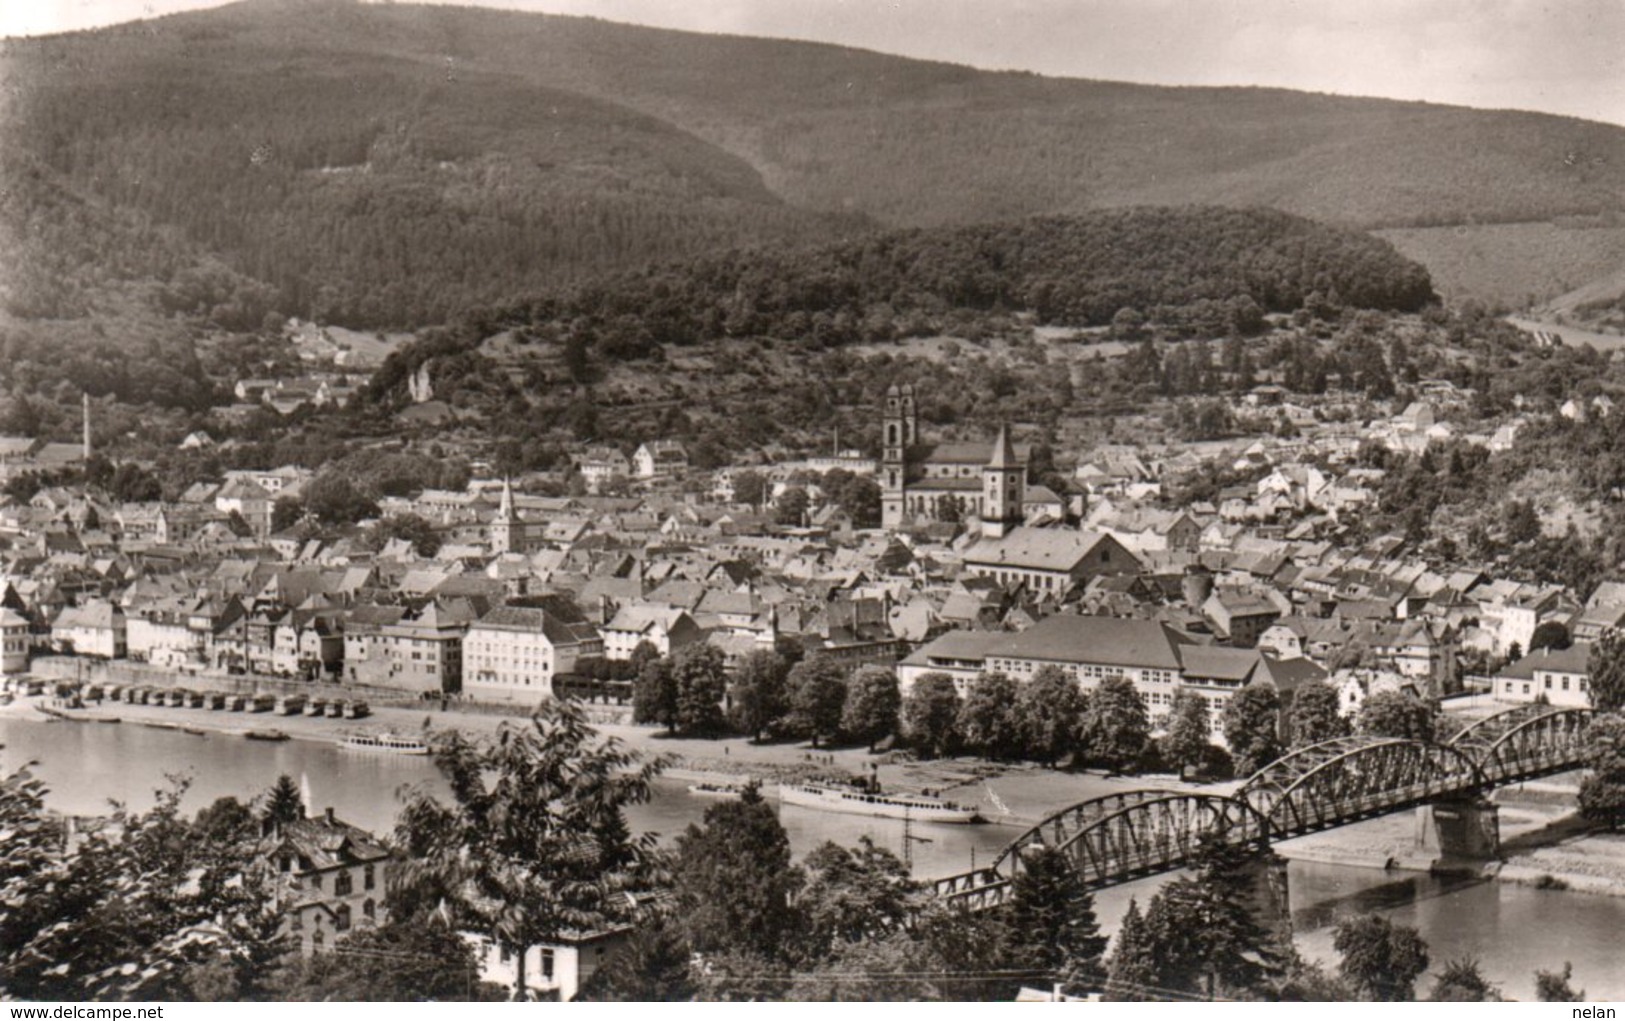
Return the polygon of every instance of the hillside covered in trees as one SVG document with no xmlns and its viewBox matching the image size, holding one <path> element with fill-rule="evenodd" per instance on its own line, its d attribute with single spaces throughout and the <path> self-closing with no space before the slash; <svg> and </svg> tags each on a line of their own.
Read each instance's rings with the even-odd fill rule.
<svg viewBox="0 0 1625 1021">
<path fill-rule="evenodd" d="M 590 19 L 344 0 L 266 0 L 66 36 L 6 41 L 0 51 L 10 83 L 0 192 L 39 186 L 117 211 L 97 245 L 6 202 L 0 236 L 50 253 L 50 273 L 24 273 L 3 297 L 12 315 L 53 321 L 76 315 L 75 297 L 110 271 L 152 280 L 166 314 L 199 312 L 224 329 L 258 328 L 267 311 L 371 330 L 444 323 L 462 310 L 636 266 L 761 243 L 822 244 L 875 227 L 976 223 L 1138 204 L 1268 206 L 1343 225 L 1380 226 L 1524 221 L 1612 212 L 1625 192 L 1625 129 L 1564 118 L 1252 89 L 1174 89 L 988 72 L 831 46 L 642 29 Z M 193 246 L 192 275 L 178 285 L 175 245 Z"/>
<path fill-rule="evenodd" d="M 613 363 L 659 355 L 664 344 L 687 345 L 727 338 L 765 336 L 815 350 L 930 335 L 966 325 L 982 314 L 1028 313 L 1040 323 L 1079 326 L 1154 322 L 1177 333 L 1206 336 L 1257 333 L 1266 312 L 1288 312 L 1313 304 L 1415 312 L 1433 298 L 1428 273 L 1377 239 L 1269 210 L 1141 208 L 995 225 L 902 231 L 819 248 L 759 248 L 648 269 L 475 314 L 458 331 L 434 335 L 391 356 L 366 389 L 373 401 L 399 402 L 406 378 L 427 360 L 473 350 L 499 329 L 517 329 L 562 344 L 573 382 L 588 382 L 592 360 Z"/>
</svg>

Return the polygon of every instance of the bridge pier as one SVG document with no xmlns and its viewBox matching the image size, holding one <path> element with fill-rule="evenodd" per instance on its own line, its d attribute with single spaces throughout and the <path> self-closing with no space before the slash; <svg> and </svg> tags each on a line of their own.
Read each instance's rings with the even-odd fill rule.
<svg viewBox="0 0 1625 1021">
<path fill-rule="evenodd" d="M 1288 871 L 1288 860 L 1273 851 L 1265 851 L 1250 858 L 1239 870 L 1251 882 L 1248 906 L 1253 918 L 1258 924 L 1283 941 L 1291 940 L 1292 932 Z"/>
<path fill-rule="evenodd" d="M 1491 861 L 1499 858 L 1499 830 L 1498 807 L 1486 798 L 1445 801 L 1419 806 L 1417 810 L 1416 846 L 1418 851 L 1435 857 L 1436 861 L 1481 862 Z"/>
</svg>

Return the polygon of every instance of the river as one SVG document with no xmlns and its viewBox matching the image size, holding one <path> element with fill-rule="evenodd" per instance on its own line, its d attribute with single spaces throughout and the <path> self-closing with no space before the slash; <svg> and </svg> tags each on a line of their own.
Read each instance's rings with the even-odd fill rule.
<svg viewBox="0 0 1625 1021">
<path fill-rule="evenodd" d="M 404 790 L 420 784 L 441 795 L 446 789 L 427 758 L 347 751 L 329 743 L 295 740 L 270 744 L 222 734 L 197 735 L 130 724 L 54 723 L 0 716 L 0 769 L 7 772 L 30 760 L 39 762 L 35 772 L 50 786 L 49 805 L 73 814 L 103 814 L 111 798 L 143 811 L 172 774 L 190 778 L 185 806 L 193 811 L 226 794 L 247 799 L 267 789 L 281 773 L 307 778 L 316 809 L 332 806 L 339 818 L 380 833 L 392 827 Z M 1331 927 L 1341 918 L 1374 910 L 1422 932 L 1436 968 L 1455 958 L 1477 957 L 1485 974 L 1512 998 L 1533 999 L 1535 968 L 1560 969 L 1564 960 L 1573 961 L 1576 983 L 1593 999 L 1625 999 L 1625 977 L 1613 950 L 1618 933 L 1625 930 L 1625 899 L 1478 881 L 1456 881 L 1415 874 L 1292 861 L 1289 872 L 1294 928 L 1300 948 L 1310 957 L 1335 962 Z M 914 824 L 909 844 L 916 876 L 943 875 L 989 862 L 1021 831 L 1018 827 Z M 901 855 L 904 823 L 784 806 L 779 814 L 798 857 L 827 839 L 850 846 L 865 836 Z M 660 778 L 653 801 L 628 811 L 634 831 L 654 831 L 666 842 L 701 817 L 713 800 L 690 795 L 681 780 Z M 1100 892 L 1095 899 L 1104 929 L 1113 931 L 1131 896 L 1144 904 L 1165 879 L 1150 879 Z"/>
</svg>

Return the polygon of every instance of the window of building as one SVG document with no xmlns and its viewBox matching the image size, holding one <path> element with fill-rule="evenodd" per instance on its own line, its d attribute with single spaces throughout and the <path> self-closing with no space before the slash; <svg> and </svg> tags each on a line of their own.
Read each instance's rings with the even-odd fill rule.
<svg viewBox="0 0 1625 1021">
<path fill-rule="evenodd" d="M 376 884 L 376 878 L 375 865 L 371 864 L 367 864 L 364 868 L 363 873 L 363 879 L 364 889 L 369 891 L 374 889 Z"/>
<path fill-rule="evenodd" d="M 349 895 L 353 889 L 353 878 L 347 870 L 339 873 L 335 879 L 333 894 L 340 897 Z"/>
<path fill-rule="evenodd" d="M 554 951 L 551 949 L 543 948 L 540 954 L 541 973 L 544 979 L 551 980 L 554 976 Z"/>
<path fill-rule="evenodd" d="M 364 902 L 362 910 L 364 917 L 370 920 L 375 919 L 376 915 L 376 908 L 375 901 L 369 898 Z"/>
<path fill-rule="evenodd" d="M 348 931 L 351 925 L 351 912 L 348 905 L 340 905 L 335 912 L 335 929 L 339 932 L 344 932 Z"/>
</svg>

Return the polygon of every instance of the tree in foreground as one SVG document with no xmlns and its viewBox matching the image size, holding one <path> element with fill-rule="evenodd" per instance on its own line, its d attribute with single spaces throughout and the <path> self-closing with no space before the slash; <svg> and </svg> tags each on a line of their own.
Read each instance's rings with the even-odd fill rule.
<svg viewBox="0 0 1625 1021">
<path fill-rule="evenodd" d="M 652 781 L 665 764 L 662 759 L 644 762 L 613 739 L 600 740 L 574 702 L 547 702 L 524 724 L 503 723 L 493 743 L 477 745 L 452 731 L 435 755 L 436 765 L 451 789 L 450 805 L 422 787 L 411 794 L 396 830 L 400 843 L 414 853 L 399 869 L 403 885 L 421 884 L 436 892 L 456 927 L 480 933 L 518 962 L 515 999 L 526 990 L 525 957 L 530 947 L 562 938 L 568 933 L 629 921 L 632 893 L 647 884 L 654 837 L 632 837 L 623 809 L 649 799 Z"/>
<path fill-rule="evenodd" d="M 871 838 L 863 836 L 857 849 L 848 849 L 827 841 L 808 854 L 802 863 L 808 879 L 797 900 L 797 910 L 805 931 L 804 955 L 814 960 L 827 958 L 852 945 L 885 938 L 891 932 L 902 930 L 909 923 L 910 906 L 919 890 L 904 864 L 890 851 L 876 846 Z"/>
<path fill-rule="evenodd" d="M 1022 733 L 1016 710 L 1018 691 L 1016 684 L 1007 674 L 997 672 L 980 673 L 973 681 L 959 712 L 958 732 L 967 747 L 986 757 L 998 760 L 1010 760 L 1020 753 Z"/>
<path fill-rule="evenodd" d="M 1158 977 L 1158 967 L 1144 920 L 1136 901 L 1131 899 L 1112 944 L 1107 963 L 1106 999 L 1120 1001 L 1140 1001 L 1148 998 Z"/>
<path fill-rule="evenodd" d="M 1303 683 L 1293 692 L 1287 716 L 1287 722 L 1290 744 L 1293 749 L 1344 736 L 1348 733 L 1348 721 L 1341 715 L 1338 691 L 1325 682 L 1312 682 Z"/>
<path fill-rule="evenodd" d="M 1082 727 L 1084 747 L 1087 757 L 1113 771 L 1122 772 L 1132 768 L 1143 752 L 1149 739 L 1150 726 L 1146 707 L 1132 681 L 1120 675 L 1106 678 L 1087 698 Z"/>
<path fill-rule="evenodd" d="M 758 741 L 789 711 L 786 681 L 789 667 L 774 651 L 763 649 L 752 652 L 743 660 L 730 687 L 730 723 L 739 731 Z"/>
<path fill-rule="evenodd" d="M 1046 847 L 1026 852 L 1003 911 L 1005 955 L 1008 961 L 1021 967 L 1035 967 L 1055 973 L 1064 992 L 1075 995 L 1098 989 L 1105 977 L 1104 956 L 1108 940 L 1100 934 L 1092 898 L 1070 858 L 1060 849 Z"/>
<path fill-rule="evenodd" d="M 788 837 L 773 808 L 752 788 L 740 800 L 719 802 L 706 810 L 703 827 L 692 825 L 677 838 L 675 885 L 680 918 L 689 943 L 695 951 L 708 955 L 731 954 L 782 962 L 789 960 L 795 947 L 799 923 L 793 900 L 803 881 L 803 872 L 792 864 Z"/>
<path fill-rule="evenodd" d="M 179 807 L 187 786 L 181 781 L 158 793 L 157 805 L 145 813 L 115 812 L 112 824 L 65 851 L 62 824 L 43 810 L 44 787 L 25 770 L 0 780 L 0 989 L 10 998 L 37 1000 L 172 1000 L 264 998 L 272 994 L 264 983 L 273 963 L 286 952 L 267 879 L 246 860 L 242 842 L 232 837 L 219 841 L 181 815 Z"/>
<path fill-rule="evenodd" d="M 625 943 L 612 952 L 583 985 L 579 998 L 590 1001 L 639 1002 L 674 1002 L 692 1000 L 697 992 L 690 971 L 692 952 L 679 924 L 667 914 L 662 913 L 641 920 Z"/>
<path fill-rule="evenodd" d="M 1235 762 L 1236 772 L 1244 776 L 1250 775 L 1281 756 L 1283 750 L 1280 741 L 1280 696 L 1272 684 L 1250 683 L 1232 696 L 1225 708 L 1223 719 L 1224 734 Z"/>
<path fill-rule="evenodd" d="M 1264 990 L 1276 966 L 1279 948 L 1273 935 L 1253 917 L 1253 879 L 1247 868 L 1250 851 L 1209 840 L 1199 850 L 1195 876 L 1183 876 L 1166 885 L 1152 900 L 1144 917 L 1145 940 L 1155 976 L 1154 986 L 1211 999 L 1218 996 L 1254 996 Z"/>
<path fill-rule="evenodd" d="M 1477 960 L 1472 958 L 1448 961 L 1434 983 L 1429 999 L 1441 1002 L 1498 1002 L 1502 999 L 1498 991 L 1482 974 Z"/>
<path fill-rule="evenodd" d="M 787 681 L 790 692 L 790 726 L 798 733 L 811 739 L 813 747 L 818 747 L 820 738 L 839 734 L 847 689 L 847 669 L 830 657 L 815 656 L 792 667 Z"/>
<path fill-rule="evenodd" d="M 1565 961 L 1561 972 L 1541 970 L 1535 972 L 1537 999 L 1544 1002 L 1582 1002 L 1586 999 L 1584 990 L 1575 990 L 1572 985 L 1572 962 Z"/>
<path fill-rule="evenodd" d="M 1367 914 L 1340 922 L 1335 929 L 1334 947 L 1341 957 L 1339 972 L 1363 999 L 1377 1001 L 1408 1001 L 1414 999 L 1415 981 L 1430 964 L 1427 946 L 1415 928 L 1393 924 L 1380 915 Z"/>
<path fill-rule="evenodd" d="M 1199 769 L 1206 763 L 1210 744 L 1209 711 L 1205 698 L 1195 691 L 1182 686 L 1175 693 L 1166 724 L 1166 731 L 1162 741 L 1163 759 L 1178 771 L 1182 779 L 1188 771 Z"/>
<path fill-rule="evenodd" d="M 904 735 L 912 747 L 919 753 L 928 757 L 939 757 L 956 749 L 959 738 L 957 727 L 960 708 L 960 699 L 953 678 L 944 673 L 932 672 L 921 675 L 916 679 L 903 703 L 902 716 Z"/>
<path fill-rule="evenodd" d="M 1362 705 L 1358 717 L 1358 729 L 1360 734 L 1425 741 L 1432 741 L 1436 735 L 1438 712 L 1437 705 L 1406 692 L 1384 691 L 1369 696 Z"/>
<path fill-rule="evenodd" d="M 865 742 L 872 753 L 879 741 L 893 734 L 897 730 L 901 704 L 901 696 L 897 677 L 893 670 L 877 666 L 866 666 L 858 670 L 851 679 L 843 708 L 840 730 L 852 739 Z"/>
<path fill-rule="evenodd" d="M 1084 701 L 1078 682 L 1057 667 L 1047 666 L 1041 668 L 1021 687 L 1014 713 L 1022 732 L 1022 742 L 1027 755 L 1052 768 L 1076 747 L 1084 709 Z"/>
<path fill-rule="evenodd" d="M 265 804 L 261 812 L 262 821 L 273 824 L 288 825 L 306 818 L 308 806 L 304 804 L 299 787 L 290 775 L 282 773 L 267 794 Z"/>
<path fill-rule="evenodd" d="M 1616 712 L 1625 707 L 1625 634 L 1611 628 L 1592 643 L 1588 656 L 1589 695 L 1592 706 L 1601 712 Z"/>
<path fill-rule="evenodd" d="M 291 1001 L 379 1002 L 384 1001 L 453 1001 L 501 999 L 504 990 L 481 982 L 472 946 L 458 933 L 441 923 L 417 919 L 393 920 L 381 927 L 356 930 L 335 944 L 330 951 L 293 962 L 275 977 L 276 998 Z"/>
</svg>

